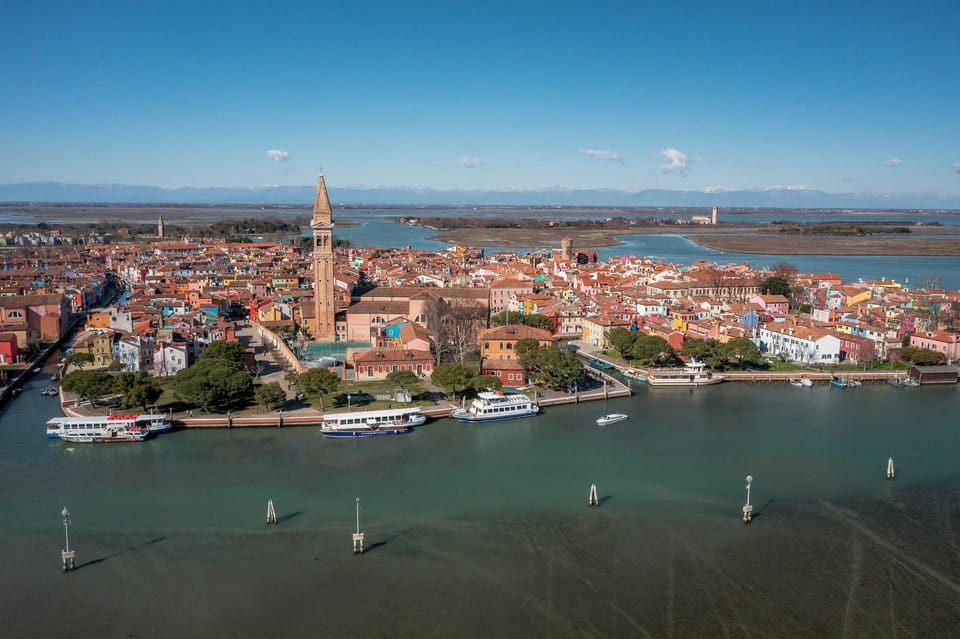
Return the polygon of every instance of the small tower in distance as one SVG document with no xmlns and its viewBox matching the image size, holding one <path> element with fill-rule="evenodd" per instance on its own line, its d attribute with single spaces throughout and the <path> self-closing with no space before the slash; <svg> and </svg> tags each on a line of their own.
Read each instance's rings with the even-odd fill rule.
<svg viewBox="0 0 960 639">
<path fill-rule="evenodd" d="M 164 221 L 161 213 L 158 219 L 157 228 L 157 233 L 158 239 L 163 240 L 165 236 Z"/>
<path fill-rule="evenodd" d="M 565 237 L 561 239 L 561 259 L 568 262 L 570 261 L 572 257 L 573 239 L 570 237 Z"/>
<path fill-rule="evenodd" d="M 711 222 L 712 225 L 716 225 L 718 220 L 718 213 L 719 207 L 715 205 L 712 209 L 712 213 Z"/>
</svg>

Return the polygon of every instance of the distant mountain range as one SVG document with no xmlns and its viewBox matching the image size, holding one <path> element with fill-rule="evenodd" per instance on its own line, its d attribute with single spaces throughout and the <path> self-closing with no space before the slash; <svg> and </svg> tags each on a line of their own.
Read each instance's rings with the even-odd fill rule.
<svg viewBox="0 0 960 639">
<path fill-rule="evenodd" d="M 604 189 L 586 189 L 578 190 L 554 189 L 514 191 L 444 190 L 394 188 L 329 188 L 330 199 L 336 205 L 464 206 L 475 205 L 482 206 L 695 207 L 804 208 L 897 209 L 960 209 L 960 195 L 853 193 L 830 193 L 798 187 L 778 187 L 755 191 L 718 191 L 708 192 L 652 189 L 635 192 Z M 191 187 L 169 188 L 135 185 L 91 185 L 42 182 L 36 183 L 0 184 L 0 202 L 219 204 L 251 204 L 312 205 L 315 193 L 315 186 L 282 186 L 241 188 L 219 187 Z"/>
</svg>

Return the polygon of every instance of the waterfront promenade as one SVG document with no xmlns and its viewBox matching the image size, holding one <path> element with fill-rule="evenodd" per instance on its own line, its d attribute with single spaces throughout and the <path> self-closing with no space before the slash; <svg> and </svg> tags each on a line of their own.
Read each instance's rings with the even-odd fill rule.
<svg viewBox="0 0 960 639">
<path fill-rule="evenodd" d="M 266 427 L 279 428 L 301 426 L 322 426 L 324 419 L 324 412 L 308 407 L 299 409 L 257 413 L 229 414 L 212 414 L 199 416 L 183 414 L 174 416 L 173 422 L 178 426 L 186 428 L 233 428 Z M 569 393 L 535 391 L 534 395 L 537 402 L 543 407 L 627 397 L 631 396 L 631 390 L 626 384 L 598 370 L 587 368 L 588 374 L 603 383 L 602 388 L 583 392 Z M 437 419 L 448 417 L 456 405 L 447 400 L 441 400 L 433 407 L 423 407 L 422 412 L 429 417 Z M 77 398 L 67 397 L 61 390 L 61 407 L 66 416 L 84 416 L 97 414 L 90 410 L 73 406 Z M 344 411 L 326 411 L 330 413 Z"/>
</svg>

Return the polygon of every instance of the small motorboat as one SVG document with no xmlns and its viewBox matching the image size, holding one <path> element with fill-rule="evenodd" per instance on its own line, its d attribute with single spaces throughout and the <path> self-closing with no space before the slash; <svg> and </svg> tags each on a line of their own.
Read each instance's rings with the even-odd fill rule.
<svg viewBox="0 0 960 639">
<path fill-rule="evenodd" d="M 790 385 L 798 388 L 802 388 L 804 386 L 801 380 L 797 379 L 790 379 L 789 381 Z"/>
<path fill-rule="evenodd" d="M 601 416 L 602 417 L 597 418 L 596 423 L 601 426 L 609 425 L 627 420 L 629 416 L 625 414 L 619 414 L 615 413 Z"/>
</svg>

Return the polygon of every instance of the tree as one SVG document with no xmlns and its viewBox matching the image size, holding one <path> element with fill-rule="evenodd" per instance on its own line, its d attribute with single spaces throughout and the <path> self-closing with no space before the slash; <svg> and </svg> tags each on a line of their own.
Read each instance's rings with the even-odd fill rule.
<svg viewBox="0 0 960 639">
<path fill-rule="evenodd" d="M 907 345 L 900 348 L 900 355 L 903 359 L 907 360 L 916 365 L 932 365 L 941 364 L 946 361 L 945 355 L 929 349 L 921 348 Z"/>
<path fill-rule="evenodd" d="M 573 355 L 563 352 L 556 348 L 550 346 L 536 349 L 525 354 L 521 362 L 526 371 L 540 383 L 550 388 L 558 390 L 563 389 L 579 377 L 582 372 L 583 366 L 581 361 Z"/>
<path fill-rule="evenodd" d="M 718 342 L 712 339 L 706 340 L 702 340 L 694 338 L 686 338 L 683 343 L 682 351 L 684 358 L 694 358 L 701 361 L 705 361 L 716 353 Z"/>
<path fill-rule="evenodd" d="M 397 371 L 392 371 L 386 375 L 386 380 L 391 383 L 402 389 L 408 389 L 421 383 L 420 379 L 414 372 L 407 370 L 399 370 Z"/>
<path fill-rule="evenodd" d="M 625 329 L 620 327 L 611 328 L 607 333 L 607 342 L 620 353 L 623 358 L 630 358 L 633 346 L 638 337 L 643 334 Z"/>
<path fill-rule="evenodd" d="M 161 388 L 151 381 L 147 382 L 140 382 L 135 385 L 124 395 L 123 406 L 127 408 L 131 408 L 137 406 L 141 406 L 146 413 L 148 406 L 155 403 L 161 397 L 163 392 Z"/>
<path fill-rule="evenodd" d="M 138 378 L 137 374 L 130 372 L 124 372 L 113 376 L 113 390 L 117 393 L 124 395 L 127 395 L 130 391 L 138 382 Z"/>
<path fill-rule="evenodd" d="M 431 382 L 448 390 L 455 396 L 458 389 L 464 389 L 474 376 L 474 372 L 472 368 L 459 363 L 444 363 L 436 365 L 431 375 Z"/>
<path fill-rule="evenodd" d="M 554 321 L 548 316 L 541 314 L 531 314 L 523 316 L 522 322 L 524 325 L 549 331 L 552 333 L 554 329 Z"/>
<path fill-rule="evenodd" d="M 238 342 L 226 341 L 214 341 L 204 347 L 199 356 L 199 361 L 214 359 L 220 359 L 234 362 L 242 366 L 245 347 Z"/>
<path fill-rule="evenodd" d="M 480 391 L 489 389 L 493 389 L 497 390 L 501 389 L 503 385 L 501 379 L 493 375 L 479 375 L 470 379 L 469 386 L 475 390 Z"/>
<path fill-rule="evenodd" d="M 298 384 L 301 390 L 305 393 L 314 394 L 318 395 L 322 412 L 324 409 L 323 394 L 332 394 L 339 388 L 340 382 L 340 378 L 334 373 L 328 369 L 324 368 L 312 368 L 299 376 Z"/>
<path fill-rule="evenodd" d="M 542 314 L 525 314 L 515 311 L 509 311 L 505 310 L 490 317 L 490 326 L 494 327 L 512 324 L 516 324 L 529 326 L 552 332 L 554 328 L 554 321 L 549 317 Z"/>
<path fill-rule="evenodd" d="M 513 324 L 522 324 L 524 316 L 521 312 L 505 310 L 491 316 L 490 319 L 490 326 L 495 327 Z"/>
<path fill-rule="evenodd" d="M 72 372 L 66 375 L 61 382 L 61 386 L 64 391 L 75 393 L 83 400 L 88 399 L 92 401 L 112 393 L 113 389 L 113 377 L 105 371 L 80 371 Z"/>
<path fill-rule="evenodd" d="M 754 363 L 761 361 L 761 354 L 759 349 L 755 343 L 749 338 L 737 338 L 725 343 L 720 346 L 720 352 L 723 357 L 727 359 L 732 359 L 736 361 L 742 371 L 745 362 Z"/>
<path fill-rule="evenodd" d="M 674 350 L 666 340 L 658 336 L 648 335 L 642 335 L 636 339 L 632 349 L 632 358 L 642 365 L 661 365 L 675 358 Z"/>
<path fill-rule="evenodd" d="M 522 359 L 525 354 L 536 349 L 540 348 L 540 343 L 537 339 L 531 338 L 522 338 L 517 340 L 514 346 L 514 352 L 518 359 Z"/>
<path fill-rule="evenodd" d="M 77 368 L 82 370 L 84 365 L 92 363 L 94 360 L 93 356 L 89 353 L 83 352 L 75 352 L 66 356 L 64 360 L 68 368 L 71 366 L 76 366 Z"/>
<path fill-rule="evenodd" d="M 781 275 L 789 278 L 795 275 L 799 269 L 793 264 L 783 261 L 775 263 L 771 268 L 771 271 L 776 275 Z"/>
<path fill-rule="evenodd" d="M 477 348 L 477 334 L 486 324 L 486 309 L 481 306 L 457 302 L 449 303 L 442 299 L 431 299 L 426 302 L 424 309 L 428 327 L 434 334 L 434 353 L 438 361 L 451 358 L 462 364 L 470 353 Z"/>
<path fill-rule="evenodd" d="M 771 295 L 781 295 L 789 299 L 791 296 L 791 288 L 790 283 L 786 275 L 781 274 L 777 275 L 772 275 L 761 281 L 760 288 L 762 294 Z"/>
<path fill-rule="evenodd" d="M 271 382 L 256 387 L 254 394 L 257 403 L 262 406 L 270 410 L 275 410 L 281 408 L 287 400 L 285 391 L 281 388 L 279 382 Z"/>
<path fill-rule="evenodd" d="M 180 371 L 175 375 L 173 385 L 175 396 L 188 403 L 200 406 L 207 411 L 230 410 L 249 401 L 253 395 L 253 382 L 243 370 L 240 358 L 232 359 L 210 356 L 204 357 L 205 349 L 196 363 L 188 368 Z"/>
</svg>

